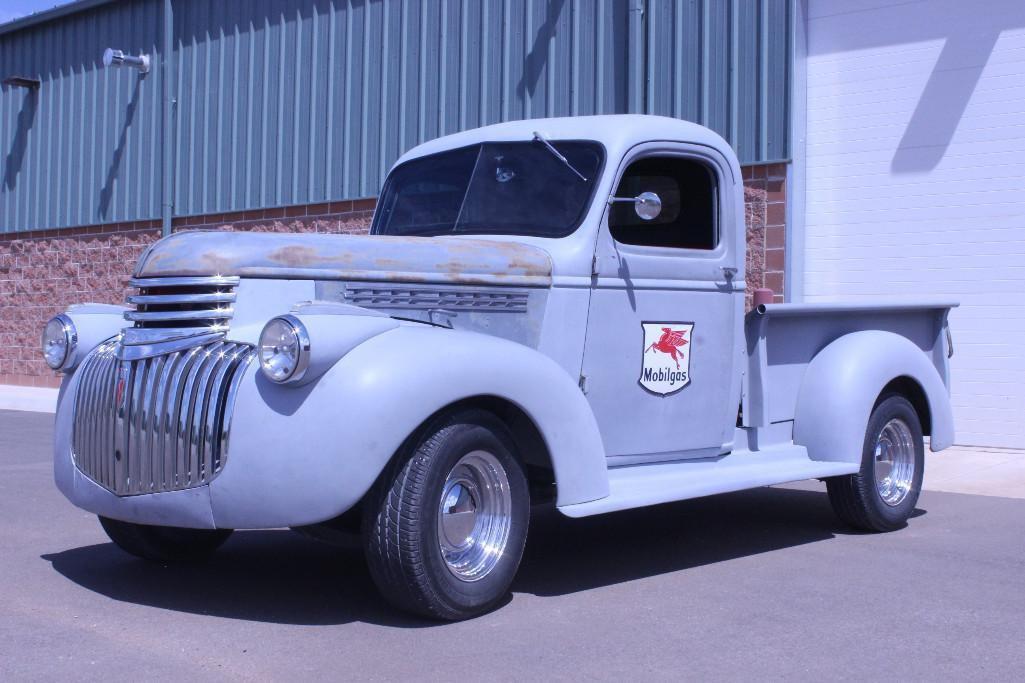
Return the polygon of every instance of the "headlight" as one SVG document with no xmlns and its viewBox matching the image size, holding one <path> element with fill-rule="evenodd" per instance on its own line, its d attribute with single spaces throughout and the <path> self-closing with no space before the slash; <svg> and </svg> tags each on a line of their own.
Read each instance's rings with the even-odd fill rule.
<svg viewBox="0 0 1025 683">
<path fill-rule="evenodd" d="M 78 341 L 78 335 L 72 320 L 64 314 L 59 314 L 49 320 L 44 329 L 41 340 L 42 352 L 47 365 L 54 370 L 62 369 L 72 357 Z"/>
<path fill-rule="evenodd" d="M 267 378 L 276 383 L 294 382 L 302 379 L 309 364 L 310 341 L 308 333 L 301 321 L 289 314 L 271 319 L 262 330 L 259 341 L 259 356 L 262 371 Z"/>
</svg>

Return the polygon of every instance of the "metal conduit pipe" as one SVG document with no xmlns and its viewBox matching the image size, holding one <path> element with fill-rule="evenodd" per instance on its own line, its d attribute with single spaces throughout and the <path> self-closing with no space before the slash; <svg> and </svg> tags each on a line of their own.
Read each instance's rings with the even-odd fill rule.
<svg viewBox="0 0 1025 683">
<path fill-rule="evenodd" d="M 172 0 L 164 0 L 163 15 L 163 45 L 161 57 L 161 84 L 164 107 L 162 127 L 162 181 L 161 202 L 162 236 L 166 237 L 171 234 L 174 203 L 174 133 L 175 121 L 174 112 L 176 104 L 174 98 L 172 85 L 173 71 L 171 64 L 173 45 L 173 11 Z"/>
</svg>

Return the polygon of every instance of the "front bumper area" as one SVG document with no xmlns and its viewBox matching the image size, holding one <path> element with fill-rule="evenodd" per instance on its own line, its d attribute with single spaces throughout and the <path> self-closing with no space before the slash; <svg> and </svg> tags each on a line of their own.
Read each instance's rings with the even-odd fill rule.
<svg viewBox="0 0 1025 683">
<path fill-rule="evenodd" d="M 261 529 L 314 524 L 337 516 L 360 500 L 380 471 L 380 463 L 347 457 L 340 444 L 346 443 L 346 424 L 337 414 L 339 400 L 327 382 L 303 387 L 277 386 L 262 377 L 257 363 L 250 363 L 241 377 L 230 420 L 231 430 L 223 469 L 209 483 L 180 490 L 119 495 L 95 482 L 76 465 L 73 453 L 75 402 L 79 400 L 80 372 L 65 377 L 58 403 L 55 430 L 54 474 L 57 487 L 74 505 L 95 514 L 135 523 L 193 528 Z"/>
</svg>

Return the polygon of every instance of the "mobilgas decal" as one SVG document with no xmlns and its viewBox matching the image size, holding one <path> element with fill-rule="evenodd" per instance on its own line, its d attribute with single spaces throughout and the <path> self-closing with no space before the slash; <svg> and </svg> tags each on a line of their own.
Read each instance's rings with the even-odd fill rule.
<svg viewBox="0 0 1025 683">
<path fill-rule="evenodd" d="M 643 332 L 643 345 L 641 373 L 639 382 L 643 388 L 658 395 L 665 396 L 678 392 L 690 383 L 690 353 L 694 323 L 684 322 L 643 322 L 642 326 Z"/>
</svg>

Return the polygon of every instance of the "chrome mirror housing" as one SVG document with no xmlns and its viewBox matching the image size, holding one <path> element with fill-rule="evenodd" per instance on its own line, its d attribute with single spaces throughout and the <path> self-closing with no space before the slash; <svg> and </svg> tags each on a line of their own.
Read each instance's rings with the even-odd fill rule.
<svg viewBox="0 0 1025 683">
<path fill-rule="evenodd" d="M 662 201 L 658 194 L 648 191 L 631 198 L 627 197 L 610 197 L 609 204 L 620 202 L 621 203 L 633 203 L 635 212 L 640 219 L 648 221 L 653 220 L 661 214 L 662 208 Z"/>
</svg>

